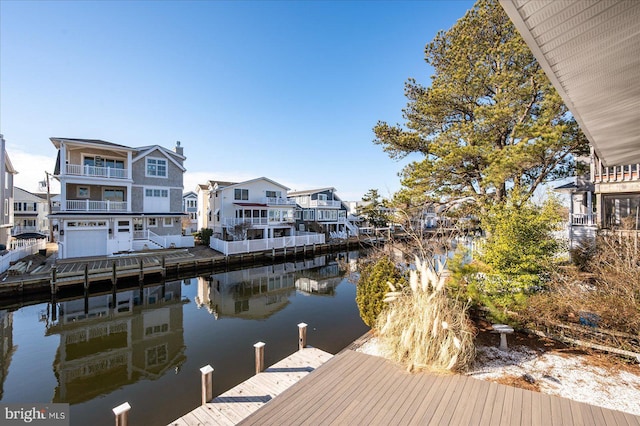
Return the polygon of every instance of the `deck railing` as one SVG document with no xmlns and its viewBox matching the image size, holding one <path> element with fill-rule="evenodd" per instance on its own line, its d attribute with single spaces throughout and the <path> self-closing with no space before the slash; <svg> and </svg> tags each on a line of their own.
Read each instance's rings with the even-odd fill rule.
<svg viewBox="0 0 640 426">
<path fill-rule="evenodd" d="M 211 238 L 209 247 L 226 255 L 241 253 L 247 253 L 277 249 L 299 247 L 307 245 L 320 244 L 325 244 L 325 234 L 307 234 L 307 235 L 276 238 L 270 238 L 253 240 L 233 241 L 225 241 L 215 238 Z"/>
<path fill-rule="evenodd" d="M 594 183 L 622 182 L 629 181 L 640 181 L 640 164 L 634 164 L 610 166 L 608 167 L 603 165 L 601 161 L 596 156 L 592 165 L 592 177 Z"/>
<path fill-rule="evenodd" d="M 107 167 L 100 167 L 77 164 L 66 164 L 66 174 L 71 175 L 86 176 L 119 179 L 128 179 L 128 169 L 123 169 Z"/>
<path fill-rule="evenodd" d="M 127 202 L 113 201 L 81 200 L 67 200 L 65 204 L 65 211 L 95 212 L 127 212 Z M 53 211 L 61 211 L 60 205 L 53 205 Z"/>
<path fill-rule="evenodd" d="M 262 199 L 262 202 L 268 205 L 294 205 L 296 204 L 295 200 L 279 197 L 266 197 Z"/>
<path fill-rule="evenodd" d="M 587 214 L 573 213 L 571 219 L 571 224 L 574 225 L 590 226 L 595 225 L 595 215 L 593 214 Z"/>
</svg>

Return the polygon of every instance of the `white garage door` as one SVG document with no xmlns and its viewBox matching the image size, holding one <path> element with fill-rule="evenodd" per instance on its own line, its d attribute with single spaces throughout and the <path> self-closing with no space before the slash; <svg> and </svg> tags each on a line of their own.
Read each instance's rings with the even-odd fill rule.
<svg viewBox="0 0 640 426">
<path fill-rule="evenodd" d="M 88 230 L 67 230 L 65 242 L 66 248 L 66 257 L 77 257 L 103 255 L 107 255 L 107 246 L 108 230 L 106 229 Z"/>
</svg>

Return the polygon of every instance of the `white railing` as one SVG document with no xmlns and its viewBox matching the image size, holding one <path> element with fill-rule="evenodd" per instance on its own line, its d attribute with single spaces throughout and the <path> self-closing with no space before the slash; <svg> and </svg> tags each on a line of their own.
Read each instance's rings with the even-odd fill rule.
<svg viewBox="0 0 640 426">
<path fill-rule="evenodd" d="M 584 225 L 586 226 L 591 225 L 595 225 L 595 216 L 592 214 L 585 214 L 573 213 L 571 219 L 571 224 L 574 225 Z"/>
<path fill-rule="evenodd" d="M 594 157 L 592 165 L 592 179 L 594 183 L 620 182 L 629 181 L 640 181 L 640 164 L 634 164 L 611 166 L 608 167 L 603 165 L 599 158 Z"/>
<path fill-rule="evenodd" d="M 17 261 L 29 255 L 34 254 L 39 251 L 46 248 L 46 243 L 45 239 L 28 239 L 26 240 L 13 240 L 10 245 L 10 250 L 5 254 L 0 257 L 0 273 L 3 273 L 8 270 L 12 263 Z"/>
<path fill-rule="evenodd" d="M 305 235 L 266 239 L 235 241 L 225 241 L 215 238 L 211 238 L 209 247 L 226 255 L 242 253 L 249 253 L 259 251 L 265 251 L 275 249 L 290 248 L 316 244 L 325 244 L 325 236 L 322 234 L 314 234 L 310 233 Z"/>
<path fill-rule="evenodd" d="M 144 230 L 140 231 L 133 231 L 133 240 L 146 240 L 151 241 L 163 248 L 169 248 L 174 247 L 178 248 L 195 247 L 195 242 L 194 237 L 190 235 L 186 236 L 180 235 L 167 235 L 161 236 L 149 230 Z"/>
<path fill-rule="evenodd" d="M 310 207 L 334 207 L 338 208 L 342 205 L 340 201 L 332 200 L 311 200 L 309 204 Z"/>
<path fill-rule="evenodd" d="M 268 205 L 294 205 L 296 204 L 295 200 L 279 197 L 266 197 L 262 199 L 262 203 L 264 203 Z"/>
<path fill-rule="evenodd" d="M 73 175 L 99 177 L 114 179 L 128 179 L 128 169 L 122 169 L 107 167 L 100 167 L 76 164 L 66 164 L 66 174 Z"/>
<path fill-rule="evenodd" d="M 127 212 L 127 202 L 113 201 L 77 200 L 66 200 L 66 211 L 81 211 L 85 212 L 94 211 L 104 211 Z M 60 206 L 54 206 L 53 211 L 60 211 Z"/>
<path fill-rule="evenodd" d="M 286 224 L 290 224 L 295 223 L 294 217 L 281 219 L 274 221 L 267 218 L 260 218 L 224 218 L 222 222 L 224 227 L 230 227 L 242 224 L 255 225 L 269 225 Z"/>
</svg>

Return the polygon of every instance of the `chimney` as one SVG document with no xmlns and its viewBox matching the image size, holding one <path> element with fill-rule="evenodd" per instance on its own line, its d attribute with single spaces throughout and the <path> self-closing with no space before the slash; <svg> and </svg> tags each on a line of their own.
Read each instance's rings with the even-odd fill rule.
<svg viewBox="0 0 640 426">
<path fill-rule="evenodd" d="M 179 141 L 176 142 L 176 146 L 173 151 L 182 156 L 184 155 L 183 152 L 183 147 L 181 147 L 181 142 Z"/>
</svg>

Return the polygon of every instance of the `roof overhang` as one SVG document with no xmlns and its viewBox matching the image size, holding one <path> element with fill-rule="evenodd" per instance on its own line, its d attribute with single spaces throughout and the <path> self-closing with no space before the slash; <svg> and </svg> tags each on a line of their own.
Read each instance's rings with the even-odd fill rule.
<svg viewBox="0 0 640 426">
<path fill-rule="evenodd" d="M 581 127 L 600 159 L 607 165 L 633 164 L 640 163 L 640 1 L 620 0 L 582 1 L 498 0 L 522 36 Z"/>
</svg>

